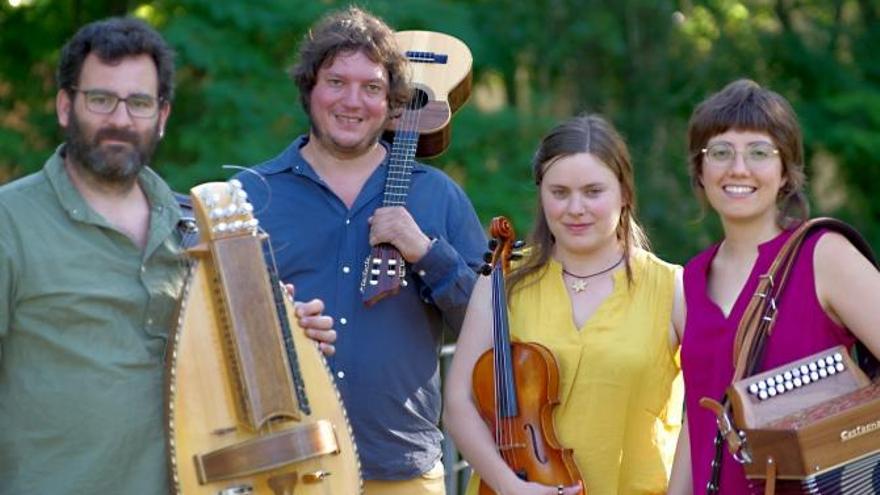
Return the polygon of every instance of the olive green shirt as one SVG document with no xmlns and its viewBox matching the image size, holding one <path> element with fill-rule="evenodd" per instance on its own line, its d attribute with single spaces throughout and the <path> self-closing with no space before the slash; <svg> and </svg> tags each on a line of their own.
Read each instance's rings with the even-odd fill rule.
<svg viewBox="0 0 880 495">
<path fill-rule="evenodd" d="M 147 168 L 138 177 L 151 206 L 148 244 L 143 251 L 90 208 L 71 183 L 62 163 L 63 144 L 44 165 L 43 170 L 0 187 L 0 494 L 167 494 L 163 413 L 163 362 L 165 345 L 185 273 L 176 228 L 180 211 L 170 190 L 156 174 Z"/>
</svg>

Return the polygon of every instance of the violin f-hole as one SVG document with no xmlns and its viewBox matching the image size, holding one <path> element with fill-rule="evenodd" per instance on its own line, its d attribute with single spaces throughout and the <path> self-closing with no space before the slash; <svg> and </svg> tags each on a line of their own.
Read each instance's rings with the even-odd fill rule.
<svg viewBox="0 0 880 495">
<path fill-rule="evenodd" d="M 531 439 L 531 444 L 535 458 L 542 464 L 546 464 L 549 463 L 543 443 L 541 439 L 541 434 L 535 430 L 532 424 L 527 423 L 523 427 Z"/>
</svg>

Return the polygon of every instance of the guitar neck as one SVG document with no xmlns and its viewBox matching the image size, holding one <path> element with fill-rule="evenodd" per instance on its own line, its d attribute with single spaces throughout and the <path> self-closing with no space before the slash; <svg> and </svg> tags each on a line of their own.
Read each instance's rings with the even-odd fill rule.
<svg viewBox="0 0 880 495">
<path fill-rule="evenodd" d="M 414 157 L 419 138 L 419 132 L 414 128 L 398 130 L 393 141 L 388 167 L 388 171 L 385 184 L 382 206 L 405 206 L 409 189 Z M 417 111 L 406 109 L 401 117 L 402 121 L 412 120 L 417 117 Z"/>
</svg>

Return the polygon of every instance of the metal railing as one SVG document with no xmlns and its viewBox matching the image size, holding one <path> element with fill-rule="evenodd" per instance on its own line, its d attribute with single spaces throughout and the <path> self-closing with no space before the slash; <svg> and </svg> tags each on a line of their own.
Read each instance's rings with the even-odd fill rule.
<svg viewBox="0 0 880 495">
<path fill-rule="evenodd" d="M 442 424 L 444 438 L 442 444 L 442 456 L 445 472 L 445 479 L 446 495 L 457 495 L 465 493 L 471 470 L 466 460 L 462 458 L 450 436 Z M 452 357 L 455 351 L 455 344 L 449 344 L 442 346 L 440 354 L 441 376 L 444 380 Z"/>
</svg>

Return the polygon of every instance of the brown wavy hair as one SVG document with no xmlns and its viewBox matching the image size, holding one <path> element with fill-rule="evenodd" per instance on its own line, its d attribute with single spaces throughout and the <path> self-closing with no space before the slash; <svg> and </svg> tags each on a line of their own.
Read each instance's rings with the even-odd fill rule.
<svg viewBox="0 0 880 495">
<path fill-rule="evenodd" d="M 560 158 L 580 153 L 589 153 L 610 169 L 618 179 L 621 189 L 623 207 L 616 231 L 616 238 L 623 244 L 627 282 L 632 283 L 632 271 L 629 258 L 634 248 L 649 249 L 648 240 L 636 217 L 634 174 L 629 151 L 623 139 L 610 122 L 598 114 L 582 114 L 566 121 L 553 128 L 542 140 L 532 161 L 533 177 L 539 187 L 548 168 Z M 512 271 L 507 281 L 508 295 L 512 294 L 530 275 L 546 268 L 556 240 L 551 232 L 538 193 L 534 225 L 528 239 L 529 253 L 522 263 Z"/>
<path fill-rule="evenodd" d="M 728 84 L 720 91 L 710 96 L 696 107 L 690 119 L 688 133 L 689 170 L 692 188 L 704 207 L 707 203 L 704 189 L 700 179 L 703 163 L 703 150 L 711 138 L 730 130 L 758 132 L 769 135 L 778 149 L 783 165 L 782 173 L 786 181 L 777 198 L 778 215 L 776 221 L 780 228 L 785 229 L 808 218 L 809 206 L 804 190 L 806 182 L 802 134 L 795 112 L 787 100 L 777 93 L 762 87 L 752 80 L 740 79 Z"/>
<path fill-rule="evenodd" d="M 361 52 L 374 62 L 383 65 L 389 75 L 388 102 L 391 116 L 404 107 L 410 100 L 412 91 L 407 75 L 407 60 L 400 51 L 395 39 L 393 30 L 379 18 L 357 7 L 350 7 L 346 9 L 331 13 L 322 18 L 305 36 L 299 48 L 298 62 L 288 71 L 300 90 L 300 100 L 304 110 L 310 115 L 310 95 L 316 83 L 319 69 L 332 63 L 338 54 Z"/>
</svg>

